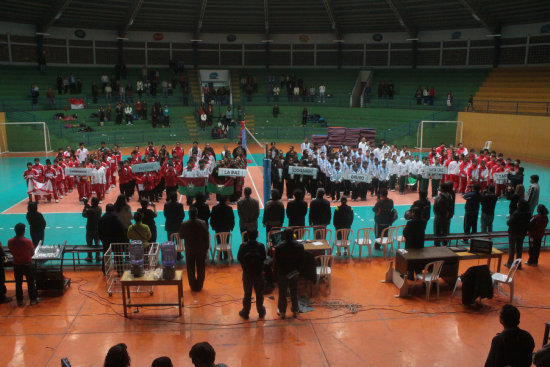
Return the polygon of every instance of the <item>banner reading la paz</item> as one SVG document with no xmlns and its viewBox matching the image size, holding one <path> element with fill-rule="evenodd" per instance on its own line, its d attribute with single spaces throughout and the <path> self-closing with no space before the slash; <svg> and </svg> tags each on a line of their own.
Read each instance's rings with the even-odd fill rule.
<svg viewBox="0 0 550 367">
<path fill-rule="evenodd" d="M 246 169 L 223 168 L 222 168 L 218 168 L 218 176 L 225 177 L 246 177 L 247 173 Z"/>
<path fill-rule="evenodd" d="M 311 167 L 293 166 L 289 166 L 289 174 L 300 175 L 312 176 L 316 179 L 318 169 L 316 168 Z"/>
<path fill-rule="evenodd" d="M 65 170 L 65 175 L 70 176 L 91 176 L 92 174 L 92 168 L 76 167 L 66 167 Z"/>
<path fill-rule="evenodd" d="M 152 171 L 159 171 L 160 169 L 160 163 L 158 162 L 149 162 L 151 163 L 147 163 L 135 164 L 131 166 L 132 172 L 133 173 L 140 173 Z"/>
<path fill-rule="evenodd" d="M 345 178 L 347 180 L 349 180 L 355 182 L 362 182 L 369 183 L 372 181 L 372 177 L 370 174 L 366 174 L 358 173 L 348 172 Z"/>
</svg>

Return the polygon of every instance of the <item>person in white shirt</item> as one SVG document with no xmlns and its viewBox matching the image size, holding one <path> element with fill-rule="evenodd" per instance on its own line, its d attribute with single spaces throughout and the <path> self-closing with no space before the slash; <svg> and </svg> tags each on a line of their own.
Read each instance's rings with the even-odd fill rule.
<svg viewBox="0 0 550 367">
<path fill-rule="evenodd" d="M 196 155 L 198 157 L 202 156 L 201 155 L 201 150 L 198 146 L 198 142 L 196 141 L 194 141 L 193 144 L 188 153 L 188 156 L 191 157 L 192 155 Z"/>
<path fill-rule="evenodd" d="M 322 84 L 319 87 L 319 103 L 325 103 L 325 99 L 326 87 L 324 83 L 320 83 Z"/>
<path fill-rule="evenodd" d="M 370 172 L 372 176 L 372 180 L 371 182 L 370 189 L 371 197 L 373 197 L 375 193 L 378 197 L 379 187 L 380 167 L 380 163 L 378 159 L 379 158 L 374 158 L 374 160 L 373 165 L 369 164 Z"/>
<path fill-rule="evenodd" d="M 85 161 L 88 156 L 89 152 L 84 146 L 84 142 L 79 144 L 80 148 L 76 150 L 76 156 L 79 164 L 80 164 Z"/>
<path fill-rule="evenodd" d="M 452 160 L 448 165 L 448 169 L 447 176 L 449 181 L 453 182 L 453 188 L 455 191 L 458 189 L 459 179 L 460 168 L 459 167 L 459 158 L 455 155 Z"/>
<path fill-rule="evenodd" d="M 424 192 L 428 192 L 430 178 L 430 174 L 428 172 L 428 168 L 429 166 L 427 157 L 423 157 L 422 160 L 421 165 L 419 168 L 419 180 L 420 182 L 419 187 L 419 191 Z"/>
<path fill-rule="evenodd" d="M 415 156 L 414 158 L 415 159 L 410 161 L 409 166 L 409 172 L 410 176 L 416 180 L 418 180 L 412 188 L 412 192 L 417 190 L 420 174 L 419 176 L 419 167 L 421 163 L 419 160 L 419 156 Z"/>
<path fill-rule="evenodd" d="M 378 183 L 379 188 L 377 194 L 377 198 L 380 199 L 380 194 L 381 190 L 385 189 L 387 190 L 390 175 L 389 173 L 389 169 L 387 166 L 386 160 L 382 160 L 379 170 L 379 178 L 378 176 L 379 184 Z"/>
<path fill-rule="evenodd" d="M 133 125 L 132 107 L 128 104 L 127 103 L 124 110 L 125 114 L 126 124 L 129 125 Z"/>
<path fill-rule="evenodd" d="M 368 144 L 365 137 L 362 137 L 360 142 L 358 143 L 358 147 L 364 154 L 367 150 L 368 146 Z"/>
<path fill-rule="evenodd" d="M 141 98 L 144 90 L 144 86 L 142 81 L 140 80 L 139 79 L 136 83 L 136 90 L 140 98 Z"/>
<path fill-rule="evenodd" d="M 274 101 L 277 102 L 279 101 L 280 89 L 281 88 L 277 85 L 276 84 L 273 88 L 273 91 Z"/>
<path fill-rule="evenodd" d="M 331 182 L 331 197 L 333 202 L 336 202 L 340 200 L 341 192 L 344 190 L 342 182 L 343 182 L 344 176 L 343 170 L 341 168 L 340 162 L 336 161 L 334 164 L 334 168 L 332 169 L 330 178 Z"/>
<path fill-rule="evenodd" d="M 405 157 L 401 157 L 400 163 L 398 165 L 398 175 L 399 193 L 403 195 L 404 194 L 407 181 L 409 172 L 408 167 L 405 161 Z"/>
<path fill-rule="evenodd" d="M 311 144 L 309 143 L 308 138 L 305 138 L 303 143 L 301 143 L 300 152 L 300 154 L 304 155 L 304 151 L 310 151 Z"/>
<path fill-rule="evenodd" d="M 105 193 L 106 176 L 105 167 L 102 166 L 100 161 L 96 161 L 95 166 L 92 170 L 92 174 L 91 179 L 92 190 L 96 192 L 96 195 L 102 204 Z"/>
<path fill-rule="evenodd" d="M 398 166 L 397 157 L 395 154 L 388 163 L 389 174 L 390 176 L 389 182 L 388 186 L 390 191 L 394 192 L 397 181 L 398 173 Z"/>
</svg>

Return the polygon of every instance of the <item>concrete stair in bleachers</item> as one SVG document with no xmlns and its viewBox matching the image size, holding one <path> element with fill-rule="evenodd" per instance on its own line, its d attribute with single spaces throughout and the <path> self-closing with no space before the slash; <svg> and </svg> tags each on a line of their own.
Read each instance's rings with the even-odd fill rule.
<svg viewBox="0 0 550 367">
<path fill-rule="evenodd" d="M 201 101 L 201 88 L 199 84 L 198 70 L 190 70 L 187 75 L 189 87 L 189 90 L 192 96 L 194 101 L 197 103 Z"/>
<path fill-rule="evenodd" d="M 241 92 L 240 81 L 240 75 L 239 71 L 235 69 L 231 69 L 230 71 L 231 75 L 231 83 L 232 91 L 231 89 L 233 105 L 240 105 L 242 96 Z"/>
</svg>

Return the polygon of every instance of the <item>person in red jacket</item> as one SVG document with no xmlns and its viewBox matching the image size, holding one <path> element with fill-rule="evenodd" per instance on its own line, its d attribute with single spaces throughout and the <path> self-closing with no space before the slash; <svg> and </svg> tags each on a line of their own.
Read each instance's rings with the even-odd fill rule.
<svg viewBox="0 0 550 367">
<path fill-rule="evenodd" d="M 170 161 L 167 168 L 164 173 L 165 184 L 166 186 L 166 192 L 167 198 L 170 197 L 171 193 L 173 192 L 177 192 L 178 186 L 178 174 L 172 161 Z"/>
<path fill-rule="evenodd" d="M 44 166 L 40 164 L 40 162 L 39 158 L 35 158 L 34 161 L 35 162 L 33 166 L 31 167 L 36 171 L 37 175 L 36 180 L 39 182 L 43 183 L 44 181 L 44 171 L 45 167 Z"/>
<path fill-rule="evenodd" d="M 462 193 L 461 194 L 465 193 L 467 185 L 467 178 L 468 174 L 467 172 L 469 161 L 465 159 L 464 155 L 460 155 L 459 172 L 459 178 L 458 193 Z"/>
<path fill-rule="evenodd" d="M 64 196 L 64 172 L 63 168 L 59 165 L 59 161 L 56 159 L 54 159 L 53 166 L 57 173 L 55 180 L 55 188 L 54 188 L 58 195 L 61 200 Z"/>
<path fill-rule="evenodd" d="M 90 198 L 91 194 L 91 191 L 88 184 L 90 181 L 90 177 L 88 176 L 75 176 L 75 177 L 77 188 L 80 203 L 81 202 L 82 202 L 84 198 Z M 79 166 L 82 168 L 87 168 L 85 162 L 81 162 L 83 163 Z"/>
<path fill-rule="evenodd" d="M 525 263 L 526 265 L 533 266 L 538 266 L 538 259 L 539 257 L 542 239 L 545 235 L 545 231 L 549 221 L 548 216 L 549 210 L 542 204 L 537 205 L 537 214 L 531 219 L 528 232 L 529 234 L 529 259 Z"/>
<path fill-rule="evenodd" d="M 51 164 L 51 163 L 50 159 L 46 159 L 46 167 L 44 171 L 45 183 L 47 185 L 45 185 L 48 190 L 51 189 L 52 193 L 56 203 L 58 203 L 59 202 L 56 190 L 56 183 L 57 171 Z M 48 202 L 51 202 L 52 196 L 52 195 L 47 195 L 46 199 L 47 197 Z"/>
<path fill-rule="evenodd" d="M 14 275 L 16 286 L 16 298 L 18 306 L 23 306 L 23 291 L 22 287 L 23 275 L 26 279 L 30 302 L 31 305 L 37 304 L 40 300 L 37 295 L 35 280 L 35 274 L 32 259 L 35 249 L 31 240 L 24 237 L 25 231 L 25 226 L 23 223 L 19 223 L 14 226 L 16 236 L 8 240 L 8 247 L 13 257 Z"/>
<path fill-rule="evenodd" d="M 24 179 L 27 183 L 27 191 L 29 198 L 29 202 L 33 202 L 32 198 L 34 191 L 34 181 L 37 180 L 38 174 L 32 167 L 33 167 L 31 162 L 27 163 L 27 169 L 24 173 Z M 35 197 L 35 201 L 39 202 L 40 196 L 41 195 L 34 195 Z"/>
<path fill-rule="evenodd" d="M 174 148 L 172 149 L 172 153 L 173 159 L 178 160 L 176 161 L 182 162 L 185 152 L 184 154 L 184 149 L 180 146 L 180 142 L 176 142 L 176 144 Z"/>
</svg>

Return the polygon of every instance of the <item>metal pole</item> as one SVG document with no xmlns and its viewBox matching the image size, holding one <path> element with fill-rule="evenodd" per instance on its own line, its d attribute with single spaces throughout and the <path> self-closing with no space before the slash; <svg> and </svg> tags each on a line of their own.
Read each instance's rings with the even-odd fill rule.
<svg viewBox="0 0 550 367">
<path fill-rule="evenodd" d="M 47 138 L 46 133 L 46 124 L 47 123 L 43 122 L 44 139 L 45 148 L 46 158 L 48 155 Z"/>
<path fill-rule="evenodd" d="M 422 152 L 423 142 L 423 123 L 425 122 L 421 121 L 421 125 L 420 140 L 420 152 Z"/>
</svg>

